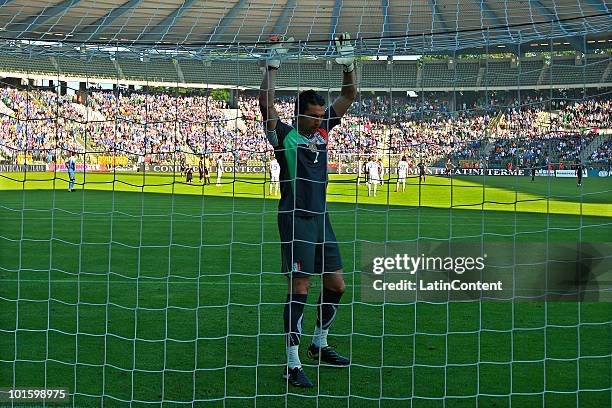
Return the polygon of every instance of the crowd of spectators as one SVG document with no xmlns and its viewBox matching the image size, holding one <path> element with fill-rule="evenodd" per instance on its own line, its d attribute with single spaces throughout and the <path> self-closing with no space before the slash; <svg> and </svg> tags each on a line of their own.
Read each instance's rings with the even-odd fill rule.
<svg viewBox="0 0 612 408">
<path fill-rule="evenodd" d="M 602 162 L 600 163 L 608 162 L 608 166 L 612 156 L 612 140 L 608 140 L 600 145 L 596 150 L 591 153 L 590 158 L 591 162 Z"/>
<path fill-rule="evenodd" d="M 612 101 L 594 99 L 568 103 L 561 101 L 559 110 L 555 114 L 532 108 L 519 110 L 515 109 L 501 116 L 499 128 L 508 130 L 498 133 L 494 147 L 491 152 L 489 160 L 493 162 L 503 162 L 511 158 L 516 159 L 519 163 L 524 162 L 534 163 L 540 165 L 560 162 L 577 161 L 580 157 L 582 152 L 594 139 L 598 134 L 602 134 L 612 128 Z M 608 160 L 612 158 L 604 148 L 602 156 L 596 156 L 601 160 Z"/>
<path fill-rule="evenodd" d="M 86 103 L 77 103 L 77 96 L 60 96 L 50 91 L 24 91 L 8 88 L 0 88 L 0 151 L 5 157 L 11 152 L 27 152 L 34 160 L 51 161 L 58 151 L 68 151 L 123 154 L 138 157 L 155 156 L 156 160 L 176 160 L 176 156 L 214 156 L 243 163 L 265 159 L 273 153 L 265 137 L 257 97 L 241 95 L 236 102 L 236 109 L 231 110 L 225 101 L 216 100 L 209 96 L 130 93 L 118 94 L 103 91 L 91 93 Z M 502 164 L 513 159 L 517 162 L 573 161 L 602 129 L 611 129 L 612 101 L 595 99 L 561 104 L 555 114 L 544 110 L 544 105 L 536 100 L 506 101 L 487 100 L 485 105 L 476 104 L 457 111 L 450 110 L 448 101 L 413 98 L 398 98 L 391 100 L 386 96 L 371 95 L 358 100 L 330 135 L 328 147 L 332 160 L 355 161 L 358 156 L 375 156 L 382 152 L 412 157 L 430 163 L 450 158 L 453 162 L 488 160 Z M 293 98 L 280 99 L 276 103 L 280 118 L 289 123 L 293 123 L 294 107 Z M 610 143 L 605 143 L 589 157 L 598 161 L 611 159 Z"/>
<path fill-rule="evenodd" d="M 106 121 L 95 123 L 91 139 L 94 146 L 108 152 L 117 151 L 139 155 L 156 154 L 162 157 L 178 151 L 202 154 L 208 149 L 220 151 L 228 148 L 228 141 L 226 117 L 222 110 L 226 107 L 226 103 L 206 96 L 187 96 L 177 97 L 161 94 L 150 95 L 135 93 L 117 96 L 111 93 L 92 93 L 89 104 L 91 108 L 101 113 Z"/>
<path fill-rule="evenodd" d="M 596 133 L 601 128 L 609 128 L 612 123 L 612 100 L 598 100 L 594 99 L 577 102 L 569 103 L 562 102 L 562 108 L 555 118 L 554 123 L 555 128 L 559 130 L 591 132 Z"/>
<path fill-rule="evenodd" d="M 82 151 L 82 146 L 79 141 L 81 123 L 85 122 L 86 118 L 82 113 L 73 103 L 72 97 L 64 96 L 58 97 L 56 93 L 45 91 L 36 91 L 24 92 L 9 88 L 0 88 L 0 100 L 4 105 L 0 117 L 0 146 L 4 155 L 14 159 L 22 152 L 27 152 L 32 160 L 51 161 L 57 150 L 72 151 Z"/>
</svg>

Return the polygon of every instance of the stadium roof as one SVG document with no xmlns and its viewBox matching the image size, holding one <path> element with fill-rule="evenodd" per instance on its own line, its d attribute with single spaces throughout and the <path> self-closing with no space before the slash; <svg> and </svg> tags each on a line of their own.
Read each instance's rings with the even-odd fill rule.
<svg viewBox="0 0 612 408">
<path fill-rule="evenodd" d="M 68 43 L 72 42 L 131 47 L 177 47 L 191 50 L 200 55 L 234 47 L 232 53 L 253 53 L 253 43 L 265 41 L 273 34 L 288 34 L 301 42 L 300 53 L 331 54 L 330 38 L 336 33 L 349 32 L 357 40 L 358 52 L 364 55 L 386 55 L 444 53 L 505 44 L 511 52 L 519 53 L 518 45 L 553 39 L 561 39 L 575 49 L 587 52 L 589 41 L 606 42 L 611 38 L 612 6 L 604 0 L 391 0 L 232 0 L 220 1 L 198 0 L 0 0 L 0 38 L 6 40 L 24 40 Z"/>
</svg>

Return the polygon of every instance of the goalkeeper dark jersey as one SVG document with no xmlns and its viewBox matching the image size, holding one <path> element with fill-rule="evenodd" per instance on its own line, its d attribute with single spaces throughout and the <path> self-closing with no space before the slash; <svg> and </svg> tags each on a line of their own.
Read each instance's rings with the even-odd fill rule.
<svg viewBox="0 0 612 408">
<path fill-rule="evenodd" d="M 281 168 L 280 179 L 281 199 L 279 205 L 279 212 L 287 213 L 295 210 L 295 215 L 306 216 L 313 216 L 325 213 L 326 203 L 326 190 L 328 179 L 327 167 L 328 163 L 327 147 L 329 131 L 341 122 L 331 106 L 325 113 L 326 119 L 321 122 L 321 127 L 309 138 L 299 133 L 296 128 L 278 120 L 276 127 L 276 135 L 267 135 L 274 148 L 276 157 Z"/>
</svg>

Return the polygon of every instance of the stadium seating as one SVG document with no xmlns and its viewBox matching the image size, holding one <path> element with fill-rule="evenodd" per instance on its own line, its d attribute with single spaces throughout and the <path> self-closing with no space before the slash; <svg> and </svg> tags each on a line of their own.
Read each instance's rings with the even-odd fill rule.
<svg viewBox="0 0 612 408">
<path fill-rule="evenodd" d="M 113 61 L 108 58 L 95 57 L 80 59 L 72 58 L 61 56 L 57 56 L 56 59 L 61 74 L 69 76 L 79 76 L 85 73 L 87 77 L 92 78 L 98 77 L 116 79 L 118 74 Z"/>
<path fill-rule="evenodd" d="M 478 87 L 482 89 L 511 87 L 532 88 L 538 86 L 579 85 L 598 86 L 611 60 L 607 55 L 586 55 L 581 65 L 575 65 L 575 57 L 553 57 L 549 64 L 541 57 L 522 58 L 516 67 L 507 59 L 457 59 L 454 68 L 449 69 L 448 60 L 426 61 L 421 65 L 420 82 L 418 78 L 418 63 L 414 61 L 394 61 L 390 67 L 386 61 L 360 61 L 360 87 L 366 89 L 385 89 L 394 88 L 439 90 L 447 90 Z M 116 55 L 116 61 L 101 56 L 91 57 L 62 56 L 52 57 L 26 54 L 20 50 L 13 53 L 0 56 L 0 66 L 7 72 L 47 74 L 53 76 L 61 75 L 89 78 L 108 78 L 148 82 L 165 82 L 170 83 L 183 82 L 196 85 L 210 84 L 246 88 L 258 88 L 261 76 L 257 64 L 252 61 L 219 60 L 207 61 L 182 58 L 175 63 L 171 58 L 149 58 L 143 61 L 121 53 Z M 339 67 L 332 62 L 306 60 L 299 63 L 291 61 L 286 62 L 279 73 L 278 86 L 326 89 L 338 87 L 337 81 L 341 76 Z"/>
<path fill-rule="evenodd" d="M 519 67 L 511 67 L 511 61 L 506 59 L 502 60 L 492 60 L 484 61 L 483 67 L 484 73 L 482 86 L 489 88 L 495 87 L 512 86 L 518 86 L 522 85 L 522 79 L 519 73 Z"/>
<path fill-rule="evenodd" d="M 563 58 L 553 58 L 550 67 L 550 78 L 546 78 L 544 83 L 548 85 L 549 81 L 554 85 L 575 84 L 581 84 L 587 82 L 599 82 L 608 64 L 609 60 L 605 58 L 595 57 L 584 59 L 580 65 L 576 65 L 575 58 L 561 57 Z"/>
<path fill-rule="evenodd" d="M 238 139 L 240 160 L 252 160 L 266 153 L 269 147 L 264 136 L 255 92 L 260 86 L 261 73 L 254 61 L 214 61 L 159 59 L 144 61 L 133 59 L 67 56 L 31 56 L 21 62 L 19 53 L 0 57 L 6 70 L 13 72 L 53 72 L 75 77 L 124 79 L 137 81 L 174 83 L 183 82 L 201 87 L 210 84 L 239 88 L 244 91 L 233 94 L 242 115 L 243 129 L 228 125 L 224 110 L 228 107 L 208 96 L 173 94 L 93 93 L 89 99 L 90 109 L 109 121 L 103 124 L 86 123 L 85 106 L 75 106 L 77 95 L 57 97 L 53 92 L 33 90 L 28 92 L 3 87 L 3 102 L 21 117 L 28 111 L 31 119 L 51 118 L 46 122 L 33 121 L 26 127 L 6 116 L 0 118 L 3 130 L 0 143 L 18 149 L 35 149 L 39 152 L 56 148 L 79 150 L 92 147 L 101 154 L 116 150 L 129 153 L 158 152 L 162 157 L 178 149 L 198 154 L 215 153 L 231 154 Z M 510 96 L 476 94 L 473 101 L 461 109 L 449 95 L 420 93 L 420 98 L 408 98 L 397 94 L 378 96 L 363 92 L 330 139 L 330 149 L 336 156 L 388 152 L 398 154 L 414 152 L 415 146 L 427 146 L 418 153 L 431 163 L 449 157 L 458 160 L 486 157 L 500 165 L 521 155 L 526 160 L 541 160 L 545 150 L 552 160 L 570 160 L 584 154 L 584 143 L 575 143 L 572 135 L 581 134 L 587 139 L 599 128 L 610 128 L 610 101 L 603 98 L 572 102 L 553 99 L 549 107 L 540 96 L 527 95 L 515 100 Z M 451 68 L 447 59 L 420 63 L 416 61 L 368 61 L 359 63 L 358 76 L 361 88 L 382 91 L 389 89 L 425 91 L 520 87 L 528 90 L 532 87 L 575 85 L 600 81 L 610 64 L 608 56 L 586 56 L 578 66 L 574 57 L 524 58 L 517 66 L 508 59 L 457 60 Z M 279 72 L 277 81 L 278 97 L 293 96 L 296 83 L 299 89 L 315 88 L 323 92 L 340 89 L 341 69 L 335 62 L 308 61 L 286 61 Z M 280 100 L 277 108 L 284 120 L 291 121 L 294 99 Z M 541 114 L 548 108 L 556 110 L 545 125 L 541 123 Z M 609 148 L 596 154 L 597 160 L 606 160 Z M 44 134 L 55 135 L 61 135 L 58 141 Z"/>
<path fill-rule="evenodd" d="M 149 61 L 142 61 L 130 59 L 117 59 L 118 62 L 123 74 L 123 78 L 129 80 L 134 80 L 150 82 L 164 82 L 177 83 L 179 79 L 177 73 L 177 71 L 172 61 L 167 59 L 160 59 L 156 60 L 152 63 Z"/>
<path fill-rule="evenodd" d="M 448 69 L 448 63 L 444 61 L 427 62 L 422 65 L 422 87 L 425 88 L 441 87 L 446 88 L 452 88 L 455 86 L 454 77 L 455 72 Z"/>
<path fill-rule="evenodd" d="M 37 74 L 47 72 L 51 72 L 55 71 L 50 58 L 45 56 L 26 56 L 18 54 L 8 55 L 10 54 L 4 54 L 0 59 L 0 65 L 2 71 Z"/>
<path fill-rule="evenodd" d="M 445 60 L 444 61 L 426 62 L 423 65 L 423 71 L 422 84 L 423 88 L 440 88 L 440 87 L 453 89 L 458 88 L 473 87 L 477 86 L 477 81 L 479 68 L 478 61 L 463 61 L 455 62 L 454 68 L 449 68 L 449 62 Z"/>
<path fill-rule="evenodd" d="M 518 74 L 518 80 L 516 86 L 524 87 L 537 86 L 539 83 L 539 79 L 542 74 L 542 70 L 545 69 L 544 60 L 535 58 L 537 59 L 526 59 L 521 61 L 519 67 Z"/>
</svg>

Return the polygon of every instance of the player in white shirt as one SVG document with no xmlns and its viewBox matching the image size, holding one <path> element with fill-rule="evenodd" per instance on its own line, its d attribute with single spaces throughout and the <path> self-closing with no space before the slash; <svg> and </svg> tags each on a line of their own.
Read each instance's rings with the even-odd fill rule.
<svg viewBox="0 0 612 408">
<path fill-rule="evenodd" d="M 384 183 L 385 169 L 382 159 L 378 159 L 377 162 L 379 167 L 380 183 L 381 187 Z"/>
<path fill-rule="evenodd" d="M 373 185 L 373 194 L 376 198 L 377 187 L 380 180 L 379 169 L 380 169 L 378 163 L 372 158 L 366 163 L 366 170 L 368 174 L 368 179 L 367 183 L 368 191 L 368 196 L 370 196 L 372 187 Z"/>
<path fill-rule="evenodd" d="M 406 178 L 409 166 L 406 157 L 407 156 L 403 156 L 399 162 L 397 166 L 397 174 L 398 176 L 395 193 L 399 191 L 400 181 L 402 184 L 402 192 L 405 192 Z"/>
<path fill-rule="evenodd" d="M 270 161 L 269 166 L 270 176 L 269 195 L 272 195 L 272 189 L 274 184 L 274 195 L 277 196 L 279 187 L 280 170 L 281 170 L 280 166 L 275 157 Z"/>
<path fill-rule="evenodd" d="M 223 164 L 222 157 L 220 154 L 216 162 L 216 167 L 217 179 L 216 186 L 221 186 L 221 180 L 223 172 Z"/>
</svg>

